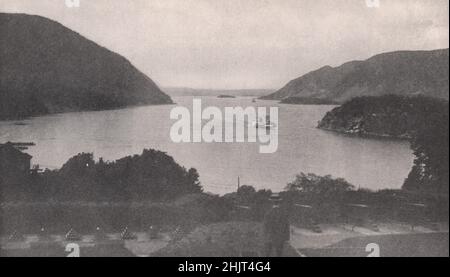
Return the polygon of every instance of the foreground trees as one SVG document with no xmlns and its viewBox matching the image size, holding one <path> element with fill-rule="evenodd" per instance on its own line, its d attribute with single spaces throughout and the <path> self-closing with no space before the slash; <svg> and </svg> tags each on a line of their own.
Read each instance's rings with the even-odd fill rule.
<svg viewBox="0 0 450 277">
<path fill-rule="evenodd" d="M 449 108 L 448 101 L 446 106 L 434 111 L 427 121 L 427 124 L 420 126 L 415 133 L 411 141 L 411 147 L 414 152 L 415 157 L 414 165 L 409 175 L 404 184 L 404 189 L 411 190 L 418 190 L 432 193 L 445 194 L 449 194 Z"/>
<path fill-rule="evenodd" d="M 129 156 L 113 162 L 105 162 L 101 159 L 96 162 L 92 153 L 82 153 L 69 159 L 60 170 L 50 171 L 37 175 L 28 176 L 25 182 L 19 185 L 2 184 L 8 188 L 2 198 L 3 202 L 20 200 L 35 201 L 47 201 L 51 200 L 58 201 L 75 202 L 79 201 L 102 202 L 161 200 L 172 199 L 182 195 L 203 192 L 196 169 L 192 168 L 188 170 L 176 163 L 173 158 L 162 152 L 154 150 L 144 150 L 141 155 Z"/>
</svg>

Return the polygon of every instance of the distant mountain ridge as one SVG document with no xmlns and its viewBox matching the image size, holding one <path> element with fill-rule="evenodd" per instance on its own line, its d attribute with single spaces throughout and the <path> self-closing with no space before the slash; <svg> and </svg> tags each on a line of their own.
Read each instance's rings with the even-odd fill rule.
<svg viewBox="0 0 450 277">
<path fill-rule="evenodd" d="M 299 78 L 291 81 L 286 86 L 274 93 L 261 98 L 273 100 L 281 100 L 293 97 L 304 98 L 324 99 L 333 102 L 343 103 L 355 97 L 364 96 L 379 96 L 388 94 L 405 95 L 422 95 L 439 98 L 449 99 L 449 48 L 429 51 L 402 51 L 386 53 L 377 55 L 364 61 L 352 61 L 337 67 L 326 66 L 306 74 Z"/>
<path fill-rule="evenodd" d="M 21 14 L 12 14 L 0 13 L 0 119 L 13 119 L 45 114 L 70 111 L 114 109 L 133 105 L 166 104 L 172 103 L 171 98 L 162 92 L 152 80 L 137 69 L 125 58 L 100 46 L 58 23 L 43 17 Z"/>
<path fill-rule="evenodd" d="M 183 87 L 165 87 L 161 89 L 171 96 L 212 96 L 227 95 L 247 97 L 252 97 L 250 96 L 258 97 L 263 96 L 275 91 L 276 90 L 264 89 L 202 89 Z"/>
</svg>

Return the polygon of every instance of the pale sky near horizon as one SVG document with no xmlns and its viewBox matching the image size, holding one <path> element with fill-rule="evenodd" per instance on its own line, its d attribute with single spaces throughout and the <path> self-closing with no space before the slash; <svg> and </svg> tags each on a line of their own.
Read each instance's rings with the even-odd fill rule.
<svg viewBox="0 0 450 277">
<path fill-rule="evenodd" d="M 124 56 L 162 87 L 182 87 L 227 89 L 264 88 L 278 89 L 291 80 L 325 65 L 337 66 L 350 60 L 365 59 L 379 53 L 400 50 L 428 50 L 449 47 L 449 0 L 380 0 L 379 8 L 369 8 L 364 0 L 128 0 L 81 0 L 80 8 L 68 8 L 63 0 L 0 0 L 0 12 L 22 13 L 40 15 L 54 20 L 107 48 Z"/>
</svg>

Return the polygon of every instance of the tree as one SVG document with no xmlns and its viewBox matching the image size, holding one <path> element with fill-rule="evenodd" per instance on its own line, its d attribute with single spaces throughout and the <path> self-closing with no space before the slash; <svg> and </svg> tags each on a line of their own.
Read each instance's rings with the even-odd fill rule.
<svg viewBox="0 0 450 277">
<path fill-rule="evenodd" d="M 345 180 L 341 178 L 334 179 L 331 175 L 319 176 L 311 173 L 307 174 L 302 173 L 297 175 L 295 180 L 287 185 L 287 191 L 298 191 L 306 193 L 310 193 L 321 194 L 325 196 L 331 196 L 335 193 L 346 192 L 354 189 L 354 186 L 349 183 Z"/>
<path fill-rule="evenodd" d="M 403 188 L 409 190 L 418 190 L 442 194 L 448 194 L 449 190 L 449 108 L 448 102 L 443 106 L 433 107 L 431 115 L 427 119 L 427 124 L 423 124 L 415 133 L 411 142 L 411 147 L 415 156 L 414 165 L 408 177 L 405 181 Z"/>
<path fill-rule="evenodd" d="M 77 201 L 102 202 L 106 201 L 123 202 L 173 199 L 182 195 L 200 193 L 202 189 L 197 170 L 193 168 L 188 170 L 176 163 L 172 157 L 163 152 L 150 149 L 143 151 L 141 155 L 128 156 L 113 162 L 106 162 L 102 159 L 96 162 L 92 153 L 81 153 L 69 159 L 60 170 L 47 171 L 23 183 L 30 191 L 15 189 L 18 191 L 22 191 L 29 196 L 30 201 L 37 200 L 45 201 L 49 200 L 62 201 Z"/>
</svg>

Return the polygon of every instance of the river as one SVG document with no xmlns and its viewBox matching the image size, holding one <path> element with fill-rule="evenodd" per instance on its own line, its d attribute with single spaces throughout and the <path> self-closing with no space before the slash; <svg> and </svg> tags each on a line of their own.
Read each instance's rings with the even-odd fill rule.
<svg viewBox="0 0 450 277">
<path fill-rule="evenodd" d="M 195 167 L 198 171 L 205 191 L 220 194 L 236 191 L 238 176 L 242 185 L 251 185 L 258 189 L 266 188 L 276 191 L 282 190 L 288 182 L 293 180 L 296 174 L 303 172 L 344 178 L 357 187 L 375 190 L 387 188 L 400 188 L 412 165 L 413 157 L 408 142 L 395 140 L 385 140 L 365 138 L 355 138 L 317 129 L 317 122 L 334 106 L 290 105 L 280 104 L 276 102 L 259 100 L 254 104 L 251 97 L 225 98 L 212 97 L 201 97 L 203 107 L 215 106 L 220 108 L 242 106 L 279 106 L 279 149 L 273 154 L 259 154 L 259 143 L 173 143 L 170 138 L 170 129 L 175 120 L 170 120 L 170 112 L 174 105 L 160 106 L 144 106 L 115 110 L 58 114 L 33 118 L 22 121 L 10 121 L 0 122 L 0 143 L 8 141 L 33 142 L 37 144 L 26 151 L 33 156 L 32 164 L 39 164 L 41 168 L 57 169 L 71 157 L 81 152 L 93 152 L 96 158 L 102 157 L 107 160 L 114 160 L 128 155 L 141 153 L 144 148 L 153 148 L 164 151 L 175 158 L 177 162 L 186 167 Z M 193 96 L 173 97 L 177 105 L 192 108 Z"/>
</svg>

